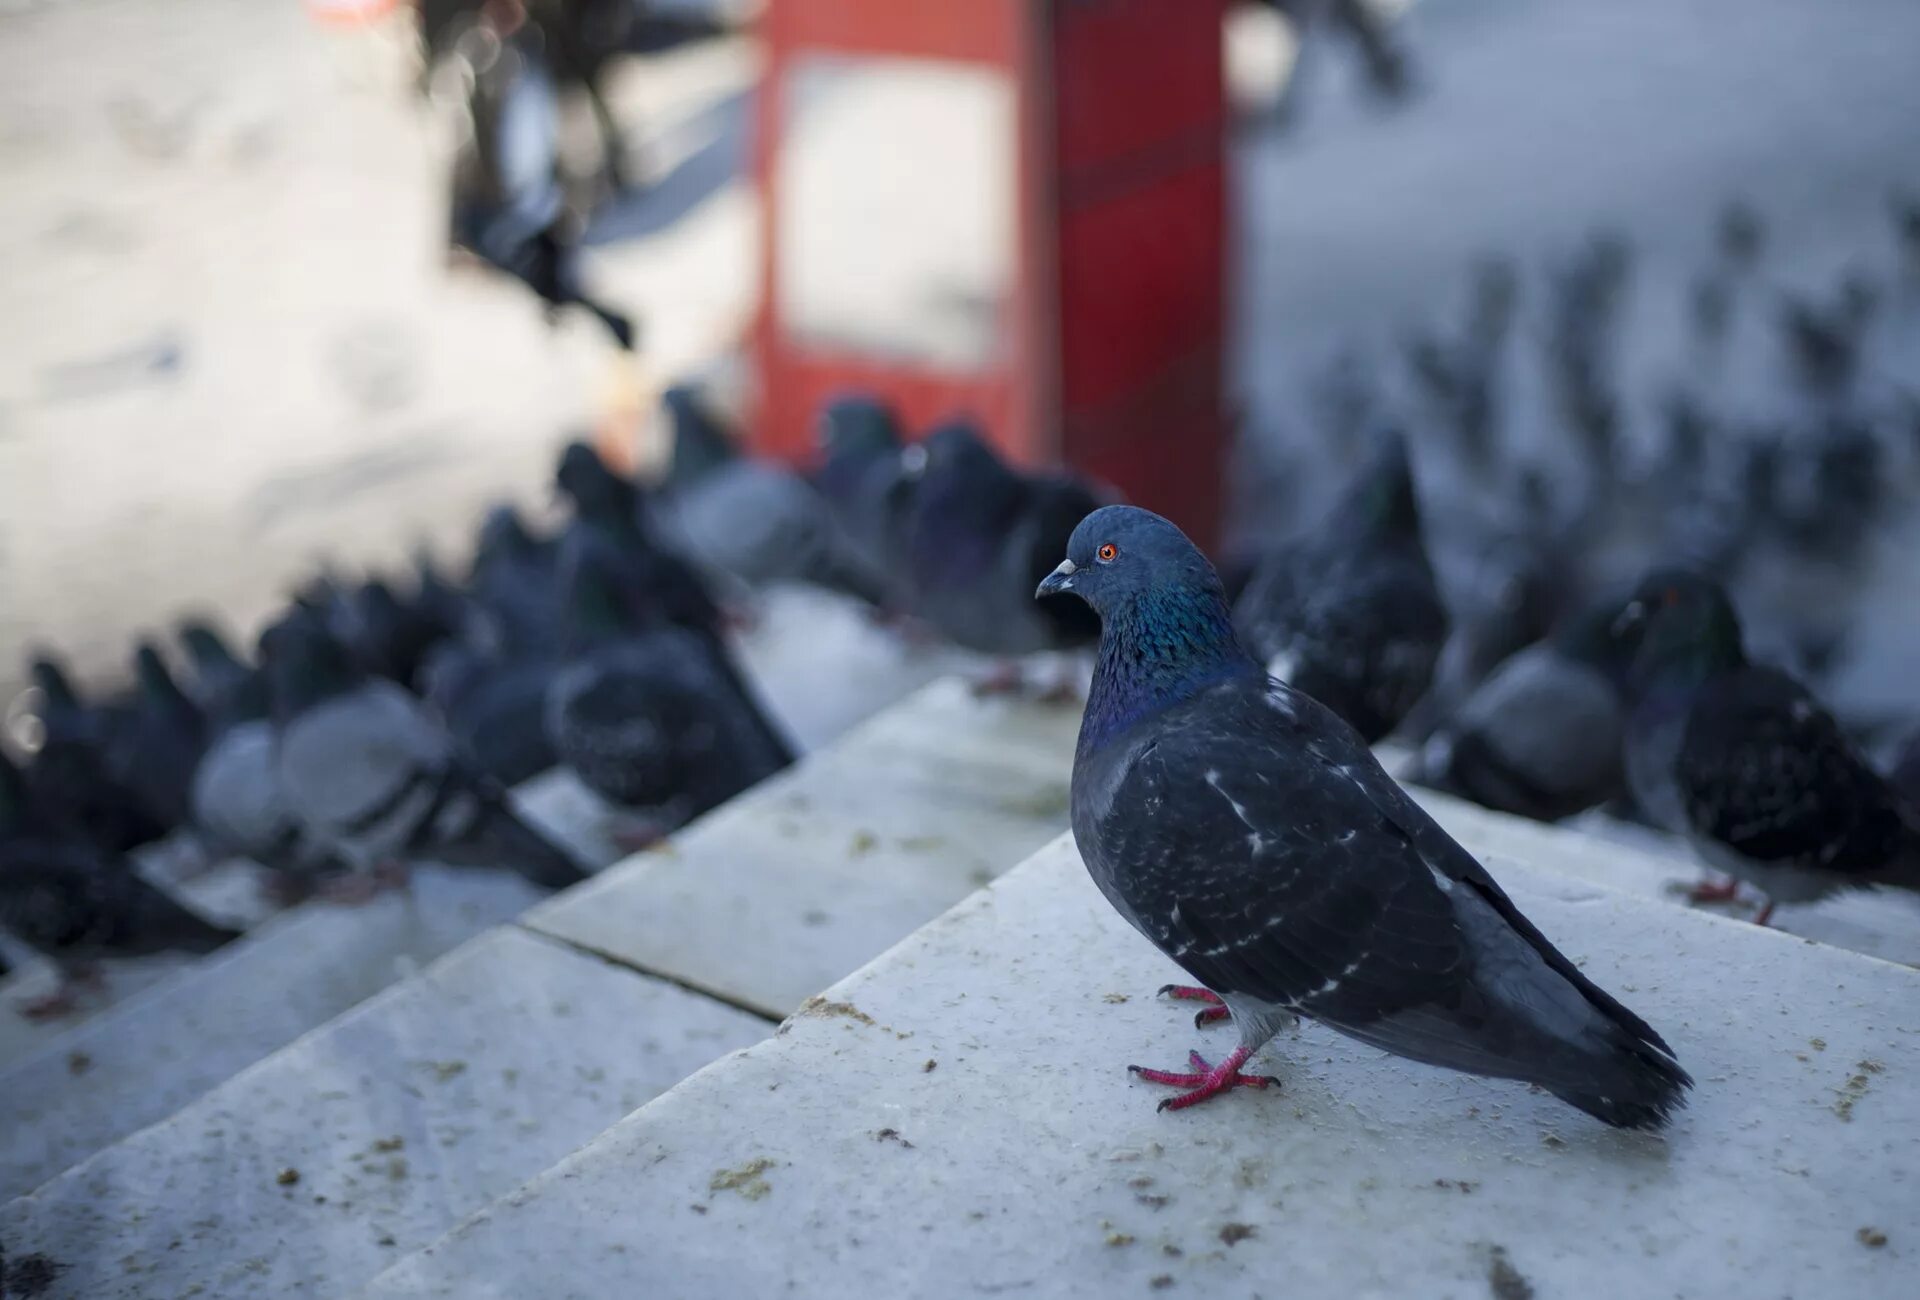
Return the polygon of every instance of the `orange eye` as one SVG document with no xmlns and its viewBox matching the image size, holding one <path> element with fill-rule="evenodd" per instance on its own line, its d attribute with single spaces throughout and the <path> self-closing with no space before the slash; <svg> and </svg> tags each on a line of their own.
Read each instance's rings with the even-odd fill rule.
<svg viewBox="0 0 1920 1300">
<path fill-rule="evenodd" d="M 1101 563 L 1111 563 L 1117 556 L 1117 548 L 1110 542 L 1101 545 L 1096 554 Z"/>
<path fill-rule="evenodd" d="M 1667 607 L 1677 607 L 1681 601 L 1681 593 L 1677 588 L 1669 587 L 1663 593 L 1663 604 Z"/>
</svg>

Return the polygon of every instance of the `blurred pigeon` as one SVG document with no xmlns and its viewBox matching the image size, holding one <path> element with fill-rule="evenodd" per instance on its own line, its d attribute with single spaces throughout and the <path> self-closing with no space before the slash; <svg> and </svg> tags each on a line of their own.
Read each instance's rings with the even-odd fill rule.
<svg viewBox="0 0 1920 1300">
<path fill-rule="evenodd" d="M 723 633 L 723 614 L 690 564 L 660 540 L 648 502 L 635 484 L 613 472 L 588 445 L 576 441 L 564 450 L 557 476 L 558 488 L 573 501 L 575 516 L 562 536 L 559 581 L 563 591 L 572 585 L 572 572 L 590 553 L 613 574 L 627 607 L 643 615 L 651 624 L 666 623 L 688 631 L 706 645 L 712 666 L 727 676 L 739 696 L 756 701 L 757 695 L 735 664 Z M 792 759 L 792 745 L 756 703 L 751 715 L 764 730 L 764 740 Z"/>
<path fill-rule="evenodd" d="M 695 635 L 674 626 L 649 622 L 628 600 L 603 549 L 585 552 L 568 574 L 567 638 L 572 660 L 552 680 L 546 699 L 546 730 L 556 753 L 589 788 L 615 804 L 661 811 L 673 825 L 707 811 L 789 764 L 792 756 L 731 677 L 714 663 L 710 647 Z"/>
<path fill-rule="evenodd" d="M 563 662 L 555 655 L 517 656 L 501 651 L 483 650 L 463 641 L 449 641 L 435 650 L 423 673 L 426 697 L 443 717 L 462 763 L 504 786 L 516 786 L 557 765 L 558 758 L 544 731 L 544 709 L 548 684 Z"/>
<path fill-rule="evenodd" d="M 1407 779 L 1468 798 L 1482 806 L 1551 822 L 1606 802 L 1625 791 L 1621 752 L 1624 718 L 1617 691 L 1612 625 L 1622 602 L 1602 602 L 1568 620 L 1553 636 L 1506 659 L 1445 720 L 1423 747 L 1417 768 Z"/>
<path fill-rule="evenodd" d="M 0 926 L 52 960 L 60 970 L 61 986 L 53 995 L 21 1010 L 35 1019 L 71 1010 L 74 984 L 92 979 L 91 964 L 101 958 L 143 956 L 172 951 L 204 954 L 237 937 L 237 933 L 205 921 L 139 877 L 125 858 L 44 819 L 35 808 L 24 775 L 0 752 Z"/>
<path fill-rule="evenodd" d="M 1223 1006 L 1241 1032 L 1239 1044 L 1216 1068 L 1194 1052 L 1188 1072 L 1138 1069 L 1141 1078 L 1184 1089 L 1161 1109 L 1182 1109 L 1238 1086 L 1268 1086 L 1240 1070 L 1280 1027 L 1302 1014 L 1377 1048 L 1429 1064 L 1533 1083 L 1613 1126 L 1654 1129 L 1664 1125 L 1692 1082 L 1656 1032 L 1589 980 L 1525 918 L 1476 859 L 1444 833 L 1381 769 L 1358 734 L 1314 700 L 1267 676 L 1238 643 L 1215 573 L 1197 549 L 1167 521 L 1138 509 L 1109 506 L 1083 521 L 1043 590 L 1081 595 L 1104 621 L 1098 663 L 1076 750 L 1070 797 L 1075 839 L 1096 885 L 1121 914 L 1203 987 L 1175 992 Z"/>
<path fill-rule="evenodd" d="M 63 666 L 45 654 L 31 662 L 30 675 L 38 693 L 37 714 L 42 734 L 26 776 L 42 817 L 82 833 L 111 853 L 122 853 L 165 836 L 173 827 L 147 809 L 144 801 L 109 771 L 108 749 L 128 723 L 130 710 L 123 704 L 89 704 L 81 700 Z"/>
<path fill-rule="evenodd" d="M 1895 754 L 1889 778 L 1891 783 L 1907 802 L 1911 810 L 1920 810 L 1920 728 L 1916 728 L 1907 738 Z"/>
<path fill-rule="evenodd" d="M 1733 200 L 1722 209 L 1716 226 L 1716 246 L 1719 258 L 1733 268 L 1749 272 L 1757 265 L 1764 250 L 1766 232 L 1762 217 L 1751 205 L 1741 200 Z"/>
<path fill-rule="evenodd" d="M 175 681 L 152 641 L 143 641 L 137 646 L 135 660 L 137 686 L 132 709 L 108 747 L 107 768 L 110 777 L 132 792 L 152 817 L 171 828 L 191 821 L 190 790 L 193 772 L 206 743 L 206 718 Z"/>
<path fill-rule="evenodd" d="M 461 632 L 462 615 L 451 593 L 446 591 L 429 568 L 421 571 L 422 587 L 413 600 L 402 600 L 384 578 L 370 578 L 345 597 L 343 615 L 332 622 L 363 669 L 414 689 L 427 656 L 436 645 Z"/>
<path fill-rule="evenodd" d="M 1829 714 L 1798 681 L 1775 669 L 1748 662 L 1735 610 L 1719 585 L 1685 571 L 1657 571 L 1643 581 L 1616 626 L 1616 634 L 1634 656 L 1627 689 L 1626 771 L 1636 800 L 1656 823 L 1689 839 L 1707 862 L 1763 891 L 1768 900 L 1755 920 L 1765 924 L 1776 902 L 1809 902 L 1846 887 L 1886 883 L 1920 890 L 1920 828 L 1885 779 L 1872 769 Z M 1730 898 L 1731 887 L 1707 885 L 1694 894 L 1700 900 Z"/>
<path fill-rule="evenodd" d="M 1100 504 L 1088 485 L 1065 474 L 1024 474 L 1003 461 L 972 423 L 954 419 L 936 428 L 906 454 L 917 481 L 905 545 L 916 613 L 948 639 L 971 650 L 1004 658 L 1091 645 L 1098 632 L 1098 622 L 1077 601 L 1032 601 L 1033 586 L 1050 571 L 1077 523 Z M 982 688 L 1017 685 L 1017 668 L 992 677 Z"/>
<path fill-rule="evenodd" d="M 391 681 L 369 676 L 355 664 L 348 652 L 308 615 L 296 612 L 266 632 L 262 639 L 263 660 L 271 683 L 277 772 L 285 800 L 307 836 L 364 872 L 397 869 L 413 857 L 459 865 L 511 868 L 537 885 L 557 889 L 578 882 L 584 874 L 568 854 L 518 818 L 499 785 L 467 770 L 456 760 L 452 738 L 423 704 Z"/>
<path fill-rule="evenodd" d="M 512 506 L 503 504 L 490 509 L 480 532 L 466 588 L 486 633 L 498 647 L 511 653 L 538 653 L 558 646 L 557 577 L 560 547 L 554 540 L 534 537 Z"/>
<path fill-rule="evenodd" d="M 893 410 L 875 398 L 849 393 L 828 401 L 818 417 L 817 440 L 820 462 L 812 479 L 842 528 L 873 569 L 885 575 L 890 604 L 900 604 L 907 590 L 906 539 L 917 480 L 902 461 L 903 443 Z"/>
<path fill-rule="evenodd" d="M 686 385 L 669 388 L 662 399 L 673 425 L 673 463 L 660 494 L 661 516 L 691 557 L 707 569 L 753 589 L 777 583 L 804 583 L 844 593 L 878 608 L 890 603 L 884 575 L 867 561 L 841 527 L 829 504 L 805 478 L 777 462 L 742 455 Z"/>
<path fill-rule="evenodd" d="M 246 692 L 256 679 L 256 672 L 241 660 L 215 626 L 203 620 L 190 619 L 179 626 L 179 639 L 189 658 L 192 671 L 184 685 L 190 699 L 211 720 L 223 713 L 235 694 Z"/>
<path fill-rule="evenodd" d="M 1371 743 L 1391 734 L 1429 687 L 1450 626 L 1421 537 L 1419 508 L 1403 438 L 1388 434 L 1322 524 L 1269 556 L 1249 583 L 1233 612 L 1241 640 L 1273 673 L 1340 714 Z"/>
</svg>

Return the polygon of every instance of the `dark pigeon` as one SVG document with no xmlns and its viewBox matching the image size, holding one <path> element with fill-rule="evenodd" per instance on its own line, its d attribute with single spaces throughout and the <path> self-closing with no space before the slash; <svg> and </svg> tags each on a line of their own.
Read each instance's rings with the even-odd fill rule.
<svg viewBox="0 0 1920 1300">
<path fill-rule="evenodd" d="M 903 444 L 898 420 L 891 408 L 874 397 L 847 393 L 828 402 L 819 413 L 816 436 L 819 463 L 812 480 L 843 530 L 871 567 L 885 576 L 890 606 L 905 603 L 910 586 L 906 562 L 908 530 L 918 479 L 902 461 Z"/>
<path fill-rule="evenodd" d="M 1137 1070 L 1141 1077 L 1185 1089 L 1161 1108 L 1183 1108 L 1235 1087 L 1269 1084 L 1239 1071 L 1279 1028 L 1302 1014 L 1379 1049 L 1430 1064 L 1535 1084 L 1613 1126 L 1654 1129 L 1664 1126 L 1691 1082 L 1657 1032 L 1589 980 L 1525 918 L 1475 858 L 1451 839 L 1383 772 L 1356 731 L 1309 697 L 1269 677 L 1237 641 L 1217 577 L 1203 556 L 1167 521 L 1139 509 L 1109 506 L 1084 521 L 1042 592 L 1077 594 L 1103 619 L 1099 658 L 1076 750 L 1070 797 L 1074 835 L 1096 885 L 1121 914 L 1203 987 L 1181 992 L 1221 1004 L 1240 1030 L 1240 1045 L 1215 1068 L 1194 1053 L 1190 1072 Z"/>
<path fill-rule="evenodd" d="M 558 489 L 572 501 L 576 513 L 560 540 L 559 587 L 565 591 L 573 585 L 572 572 L 592 554 L 595 563 L 604 566 L 618 586 L 627 607 L 653 624 L 668 624 L 686 630 L 703 644 L 713 667 L 727 676 L 736 694 L 754 702 L 758 697 L 736 665 L 725 637 L 723 613 L 691 564 L 662 540 L 649 503 L 636 484 L 613 472 L 588 445 L 576 441 L 564 450 L 557 476 Z M 792 759 L 794 748 L 756 701 L 751 714 L 764 729 L 763 740 Z"/>
<path fill-rule="evenodd" d="M 207 621 L 194 619 L 183 622 L 179 629 L 179 639 L 188 656 L 190 671 L 183 685 L 189 697 L 216 728 L 236 697 L 252 690 L 257 677 L 256 670 L 241 660 L 219 630 Z"/>
<path fill-rule="evenodd" d="M 490 510 L 481 528 L 466 588 L 481 633 L 498 649 L 513 654 L 534 654 L 558 648 L 558 573 L 560 546 L 554 539 L 535 537 L 512 506 L 502 504 Z"/>
<path fill-rule="evenodd" d="M 1321 525 L 1284 546 L 1263 561 L 1233 609 L 1240 640 L 1277 676 L 1340 714 L 1371 744 L 1392 733 L 1430 687 L 1450 626 L 1422 539 L 1419 509 L 1403 438 L 1388 435 Z"/>
<path fill-rule="evenodd" d="M 51 655 L 34 659 L 29 670 L 38 695 L 37 718 L 41 725 L 40 742 L 26 774 L 40 816 L 85 835 L 110 853 L 124 853 L 165 836 L 173 827 L 149 811 L 138 795 L 109 772 L 108 750 L 129 722 L 131 710 L 124 702 L 89 703 L 81 699 L 64 668 Z"/>
<path fill-rule="evenodd" d="M 810 482 L 788 467 L 766 459 L 743 455 L 687 385 L 670 388 L 662 400 L 673 427 L 673 462 L 660 494 L 661 516 L 689 555 L 708 571 L 752 589 L 796 582 L 839 592 L 878 608 L 890 601 L 884 573 L 868 561 L 841 526 L 828 502 Z"/>
<path fill-rule="evenodd" d="M 170 827 L 186 825 L 191 819 L 190 790 L 193 773 L 206 744 L 206 717 L 178 685 L 152 642 L 141 642 L 135 654 L 136 687 L 132 709 L 108 748 L 107 772 L 115 781 L 132 791 L 152 818 Z"/>
<path fill-rule="evenodd" d="M 33 1018 L 58 1015 L 72 1008 L 74 983 L 90 980 L 92 964 L 104 958 L 137 957 L 177 951 L 204 955 L 237 937 L 237 933 L 206 921 L 139 877 L 125 857 L 44 818 L 35 806 L 26 779 L 5 755 L 0 753 L 0 926 L 52 960 L 61 972 L 61 987 L 52 996 L 22 1010 Z"/>
<path fill-rule="evenodd" d="M 1599 604 L 1567 621 L 1554 635 L 1504 660 L 1458 707 L 1427 740 L 1410 780 L 1465 797 L 1483 806 L 1544 821 L 1555 821 L 1604 803 L 1625 792 L 1622 758 L 1624 711 L 1617 694 L 1620 677 L 1611 629 L 1622 603 L 1616 600 Z"/>
<path fill-rule="evenodd" d="M 463 763 L 503 786 L 516 786 L 557 765 L 559 759 L 546 735 L 543 722 L 547 686 L 564 661 L 557 655 L 518 656 L 457 641 L 444 644 L 433 653 L 424 672 L 425 694 L 446 723 Z"/>
<path fill-rule="evenodd" d="M 939 426 L 903 454 L 919 469 L 905 545 L 916 614 L 954 643 L 985 654 L 1007 657 L 1079 648 L 1095 640 L 1099 625 L 1078 602 L 1047 600 L 1036 604 L 1030 597 L 1036 583 L 1049 572 L 1077 523 L 1101 503 L 1088 485 L 1066 474 L 1022 472 L 1004 462 L 972 423 L 958 419 Z"/>
<path fill-rule="evenodd" d="M 1806 688 L 1784 672 L 1748 661 L 1736 611 L 1719 585 L 1687 571 L 1658 571 L 1644 579 L 1615 628 L 1633 658 L 1627 685 L 1626 771 L 1636 801 L 1655 823 L 1690 840 L 1706 862 L 1761 890 L 1768 900 L 1755 919 L 1764 924 L 1776 902 L 1810 902 L 1844 888 L 1883 884 L 1920 889 L 1920 828 L 1910 810 Z M 1711 884 L 1695 891 L 1696 899 L 1725 899 L 1732 890 Z"/>
<path fill-rule="evenodd" d="M 788 765 L 793 757 L 728 672 L 714 662 L 710 647 L 685 629 L 650 620 L 627 600 L 613 562 L 601 551 L 589 551 L 569 571 L 566 624 L 570 658 L 546 691 L 545 727 L 554 751 L 587 787 L 614 804 L 650 810 L 667 828 L 707 811 Z"/>
<path fill-rule="evenodd" d="M 269 630 L 262 638 L 263 661 L 272 685 L 275 753 L 279 782 L 289 808 L 309 838 L 366 874 L 398 869 L 413 859 L 514 870 L 542 888 L 562 888 L 583 879 L 584 872 L 568 853 L 517 817 L 501 787 L 459 763 L 451 736 L 423 703 L 392 682 L 368 675 L 311 616 L 296 612 Z"/>
<path fill-rule="evenodd" d="M 1910 809 L 1920 810 L 1920 727 L 1908 735 L 1895 754 L 1889 780 L 1907 802 Z"/>
</svg>

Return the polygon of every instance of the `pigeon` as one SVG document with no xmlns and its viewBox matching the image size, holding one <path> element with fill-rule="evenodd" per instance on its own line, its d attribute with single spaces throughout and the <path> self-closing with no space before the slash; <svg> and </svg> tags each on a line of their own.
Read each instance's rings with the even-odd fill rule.
<svg viewBox="0 0 1920 1300">
<path fill-rule="evenodd" d="M 686 629 L 650 621 L 625 598 L 614 563 L 603 550 L 588 551 L 569 572 L 566 616 L 570 661 L 551 681 L 546 698 L 545 726 L 555 752 L 588 788 L 614 804 L 660 811 L 675 825 L 709 810 L 790 764 L 792 756 L 729 673 L 715 663 L 710 647 Z"/>
<path fill-rule="evenodd" d="M 811 478 L 843 530 L 873 570 L 885 576 L 890 606 L 906 602 L 909 584 L 905 562 L 907 530 L 918 480 L 902 460 L 903 446 L 898 421 L 892 409 L 874 397 L 846 393 L 826 403 L 817 420 L 818 465 Z"/>
<path fill-rule="evenodd" d="M 557 648 L 557 579 L 560 546 L 553 539 L 535 538 L 512 506 L 503 504 L 490 510 L 481 528 L 466 588 L 484 636 L 497 648 L 516 654 L 533 654 Z"/>
<path fill-rule="evenodd" d="M 318 847 L 306 836 L 281 787 L 270 710 L 270 692 L 264 670 L 240 664 L 217 635 L 208 638 L 192 625 L 182 632 L 195 666 L 196 694 L 207 703 L 209 742 L 194 770 L 189 795 L 192 826 L 214 853 L 246 858 L 274 872 L 274 893 L 289 902 L 306 897 L 317 884 L 349 879 L 352 867 Z"/>
<path fill-rule="evenodd" d="M 137 685 L 132 710 L 107 747 L 108 775 L 133 793 L 154 820 L 172 828 L 191 821 L 190 788 L 193 771 L 206 744 L 206 718 L 175 681 L 152 641 L 142 641 L 136 648 L 135 665 Z"/>
<path fill-rule="evenodd" d="M 414 689 L 427 656 L 436 645 L 460 632 L 464 617 L 453 594 L 445 589 L 429 568 L 421 571 L 422 588 L 414 600 L 403 601 L 384 578 L 371 578 L 345 597 L 341 618 L 334 620 L 344 641 L 365 670 Z"/>
<path fill-rule="evenodd" d="M 48 654 L 31 661 L 30 675 L 38 693 L 37 714 L 42 734 L 26 776 L 41 816 L 84 834 L 109 852 L 123 853 L 161 838 L 174 828 L 148 810 L 143 800 L 108 771 L 108 746 L 127 724 L 129 710 L 121 703 L 101 705 L 83 703 L 62 665 Z"/>
<path fill-rule="evenodd" d="M 1419 510 L 1403 438 L 1386 435 L 1320 527 L 1286 544 L 1261 563 L 1233 610 L 1240 639 L 1275 675 L 1334 710 L 1372 744 L 1393 732 L 1429 689 L 1450 627 L 1422 539 Z"/>
<path fill-rule="evenodd" d="M 1644 579 L 1616 623 L 1616 636 L 1633 658 L 1627 680 L 1626 772 L 1635 799 L 1655 823 L 1688 839 L 1708 863 L 1764 892 L 1766 901 L 1754 919 L 1764 925 L 1778 902 L 1811 902 L 1844 888 L 1883 884 L 1920 889 L 1920 821 L 1806 688 L 1783 671 L 1748 661 L 1736 610 L 1719 584 L 1685 570 L 1657 570 Z M 1694 891 L 1695 901 L 1730 900 L 1738 884 L 1706 885 Z"/>
<path fill-rule="evenodd" d="M 1463 701 L 1426 742 L 1409 780 L 1468 798 L 1484 807 L 1553 822 L 1609 801 L 1626 789 L 1621 757 L 1624 727 L 1612 626 L 1623 602 L 1615 600 L 1596 604 L 1566 621 L 1552 636 L 1507 658 Z"/>
<path fill-rule="evenodd" d="M 424 704 L 393 682 L 367 674 L 312 616 L 296 611 L 263 634 L 262 656 L 271 686 L 277 776 L 287 804 L 306 836 L 366 875 L 393 870 L 415 857 L 456 865 L 511 868 L 541 888 L 562 888 L 584 879 L 584 873 L 568 854 L 517 817 L 500 785 L 466 769 L 457 759 L 452 738 Z"/>
<path fill-rule="evenodd" d="M 4 754 L 0 752 L 0 926 L 52 960 L 60 972 L 61 986 L 52 996 L 21 1009 L 33 1019 L 54 1016 L 72 1009 L 75 984 L 92 981 L 92 964 L 102 958 L 144 956 L 177 951 L 203 955 L 238 937 L 238 933 L 204 920 L 137 875 L 127 858 L 73 831 L 48 821 L 35 807 L 27 780 Z"/>
<path fill-rule="evenodd" d="M 565 448 L 557 475 L 559 490 L 573 501 L 576 516 L 561 537 L 558 582 L 563 591 L 573 586 L 572 571 L 591 555 L 611 573 L 629 607 L 643 612 L 650 622 L 670 624 L 688 631 L 705 645 L 712 665 L 729 679 L 736 694 L 751 701 L 756 694 L 734 662 L 723 632 L 723 614 L 692 566 L 660 539 L 647 499 L 635 484 L 613 472 L 588 445 L 577 441 Z M 792 760 L 793 746 L 756 702 L 750 713 L 766 741 Z"/>
<path fill-rule="evenodd" d="M 954 419 L 933 429 L 910 454 L 918 479 L 905 542 L 916 614 L 954 643 L 971 650 L 1004 658 L 1090 646 L 1099 625 L 1077 601 L 1031 601 L 1032 588 L 1052 567 L 1076 524 L 1101 503 L 1089 485 L 1064 474 L 1024 474 L 1003 461 L 972 422 Z M 1018 672 L 1004 672 L 983 685 L 1004 687 L 1018 684 Z"/>
<path fill-rule="evenodd" d="M 1682 1103 L 1691 1080 L 1656 1031 L 1592 982 L 1524 917 L 1480 863 L 1441 829 L 1382 770 L 1357 732 L 1314 699 L 1269 676 L 1238 641 L 1214 570 L 1182 533 L 1164 519 L 1137 508 L 1107 506 L 1077 527 L 1064 559 L 1038 590 L 1079 595 L 1103 620 L 1097 665 L 1075 751 L 1070 800 L 1074 837 L 1096 886 L 1120 914 L 1197 982 L 1176 992 L 1215 1004 L 1202 1018 L 1232 1018 L 1240 1044 L 1216 1067 L 1194 1052 L 1187 1071 L 1133 1070 L 1141 1079 L 1184 1089 L 1160 1109 L 1183 1109 L 1237 1087 L 1267 1087 L 1274 1081 L 1240 1071 L 1280 1027 L 1303 1015 L 1373 1047 L 1429 1064 L 1534 1084 L 1612 1126 L 1657 1130 Z"/>
<path fill-rule="evenodd" d="M 867 560 L 841 526 L 825 498 L 800 474 L 772 461 L 742 455 L 686 384 L 669 388 L 662 401 L 673 425 L 673 463 L 660 495 L 661 517 L 689 555 L 707 570 L 752 589 L 780 583 L 803 583 L 839 592 L 880 609 L 891 600 L 884 573 Z"/>
<path fill-rule="evenodd" d="M 556 655 L 516 656 L 506 652 L 481 649 L 463 640 L 442 644 L 431 656 L 423 673 L 426 699 L 439 711 L 455 743 L 457 754 L 465 765 L 504 786 L 516 786 L 557 765 L 558 758 L 546 735 L 543 722 L 547 687 L 563 661 Z"/>
<path fill-rule="evenodd" d="M 203 620 L 192 619 L 181 623 L 178 633 L 180 643 L 187 653 L 192 671 L 184 687 L 189 697 L 210 721 L 217 718 L 228 708 L 234 697 L 252 689 L 257 677 L 255 670 L 240 660 L 216 626 Z"/>
</svg>

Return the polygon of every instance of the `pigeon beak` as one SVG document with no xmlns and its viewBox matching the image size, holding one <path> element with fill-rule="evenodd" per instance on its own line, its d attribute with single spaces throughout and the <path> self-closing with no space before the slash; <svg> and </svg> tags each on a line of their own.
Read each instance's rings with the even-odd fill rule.
<svg viewBox="0 0 1920 1300">
<path fill-rule="evenodd" d="M 1060 565 L 1039 584 L 1035 593 L 1036 599 L 1074 590 L 1072 580 L 1078 568 L 1070 558 L 1062 561 Z"/>
<path fill-rule="evenodd" d="M 1616 639 L 1625 636 L 1640 624 L 1645 619 L 1645 608 L 1642 602 L 1636 600 L 1627 604 L 1611 625 L 1610 632 Z"/>
</svg>

